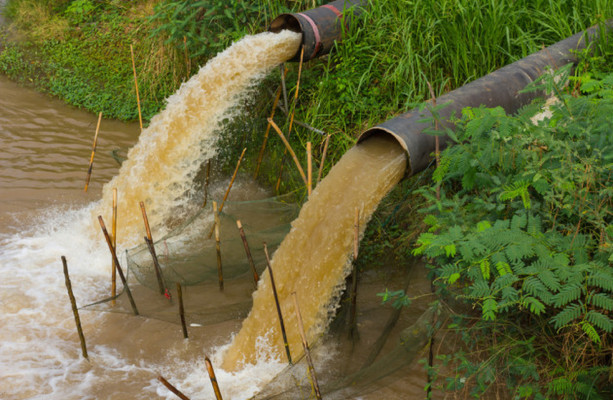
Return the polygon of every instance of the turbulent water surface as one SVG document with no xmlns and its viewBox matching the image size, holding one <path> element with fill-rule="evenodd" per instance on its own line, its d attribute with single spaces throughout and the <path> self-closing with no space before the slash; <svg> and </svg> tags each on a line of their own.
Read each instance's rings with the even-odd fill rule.
<svg viewBox="0 0 613 400">
<path fill-rule="evenodd" d="M 300 36 L 290 33 L 275 35 L 266 33 L 245 38 L 214 59 L 169 99 L 168 107 L 141 133 L 136 125 L 102 120 L 91 183 L 87 194 L 83 190 L 97 117 L 72 109 L 0 78 L 0 344 L 0 399 L 139 399 L 176 398 L 156 380 L 161 374 L 195 399 L 212 399 L 214 395 L 205 372 L 204 357 L 207 353 L 218 368 L 217 375 L 225 399 L 245 399 L 251 397 L 287 366 L 279 342 L 278 324 L 270 302 L 269 281 L 265 274 L 254 297 L 255 308 L 243 325 L 237 318 L 205 326 L 190 326 L 190 340 L 183 340 L 180 325 L 118 313 L 80 312 L 88 347 L 89 360 L 82 359 L 62 272 L 61 255 L 66 256 L 79 306 L 107 297 L 110 290 L 110 256 L 95 217 L 100 214 L 109 222 L 112 188 L 119 189 L 119 250 L 129 247 L 145 234 L 137 202 L 146 202 L 155 236 L 168 232 L 168 221 L 193 206 L 197 194 L 192 180 L 203 162 L 215 154 L 216 133 L 222 120 L 237 112 L 237 106 L 252 86 L 274 66 L 296 53 Z M 376 140 L 349 152 L 314 192 L 273 261 L 282 298 L 283 310 L 287 315 L 292 352 L 300 353 L 289 295 L 296 291 L 311 340 L 321 336 L 328 321 L 331 301 L 338 295 L 346 273 L 353 234 L 354 208 L 360 209 L 362 228 L 381 197 L 402 175 L 405 160 L 401 151 L 384 140 Z M 408 392 L 389 381 L 374 395 L 365 395 L 361 398 L 406 398 Z M 375 293 L 385 287 L 379 283 L 371 285 L 364 312 L 379 301 Z M 122 153 L 131 148 L 121 169 L 111 152 Z M 321 355 L 336 354 L 333 346 L 319 346 L 316 351 Z M 365 333 L 362 339 L 365 344 L 376 340 Z M 187 288 L 186 296 L 202 288 Z M 408 390 L 420 391 L 418 383 Z"/>
</svg>

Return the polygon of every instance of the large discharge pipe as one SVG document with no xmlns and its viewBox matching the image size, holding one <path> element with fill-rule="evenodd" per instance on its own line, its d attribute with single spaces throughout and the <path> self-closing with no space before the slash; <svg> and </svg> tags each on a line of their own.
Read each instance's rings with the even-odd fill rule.
<svg viewBox="0 0 613 400">
<path fill-rule="evenodd" d="M 348 27 L 351 22 L 351 19 L 360 15 L 368 4 L 368 0 L 337 0 L 322 6 L 304 12 L 283 14 L 274 19 L 269 27 L 269 31 L 276 32 L 286 29 L 296 32 L 302 33 L 302 45 L 304 48 L 304 53 L 303 60 L 306 61 L 323 55 L 329 53 L 335 42 L 342 40 L 343 24 Z M 300 50 L 291 60 L 289 61 L 299 61 L 300 57 Z"/>
<path fill-rule="evenodd" d="M 542 93 L 533 92 L 527 93 L 519 93 L 522 89 L 545 73 L 548 67 L 555 69 L 578 60 L 574 51 L 584 49 L 587 43 L 599 37 L 600 27 L 596 26 L 582 32 L 578 33 L 551 46 L 495 71 L 436 99 L 437 104 L 449 104 L 437 112 L 443 126 L 453 129 L 454 125 L 449 119 L 454 115 L 461 116 L 461 110 L 466 107 L 495 107 L 500 106 L 508 113 L 514 113 L 521 107 L 527 104 Z M 422 133 L 425 129 L 433 127 L 431 123 L 420 122 L 420 120 L 432 120 L 432 114 L 429 109 L 415 108 L 408 112 L 367 130 L 358 138 L 358 144 L 374 134 L 388 134 L 393 136 L 408 153 L 407 177 L 427 168 L 432 158 L 432 154 L 435 150 L 435 136 Z M 441 148 L 445 147 L 448 137 L 441 137 Z M 613 19 L 606 23 L 606 29 L 613 28 Z"/>
</svg>

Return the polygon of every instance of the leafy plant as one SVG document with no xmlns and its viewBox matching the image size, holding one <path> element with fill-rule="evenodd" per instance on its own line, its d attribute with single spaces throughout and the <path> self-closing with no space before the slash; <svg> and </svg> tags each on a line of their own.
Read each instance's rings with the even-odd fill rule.
<svg viewBox="0 0 613 400">
<path fill-rule="evenodd" d="M 419 191 L 431 204 L 425 209 L 429 231 L 419 236 L 414 254 L 427 256 L 438 292 L 443 296 L 461 299 L 479 312 L 479 318 L 471 320 L 472 339 L 495 344 L 484 360 L 465 362 L 455 356 L 455 363 L 464 363 L 465 377 L 477 378 L 472 389 L 479 393 L 486 391 L 492 383 L 477 382 L 490 367 L 498 368 L 497 373 L 515 386 L 521 384 L 515 395 L 520 399 L 538 393 L 542 396 L 582 396 L 591 393 L 592 398 L 600 398 L 612 389 L 605 374 L 612 344 L 613 320 L 613 220 L 613 137 L 610 131 L 613 108 L 613 74 L 577 78 L 582 96 L 575 97 L 565 92 L 555 75 L 545 74 L 532 88 L 559 94 L 558 101 L 552 108 L 552 116 L 536 125 L 531 119 L 540 108 L 529 106 L 516 117 L 507 116 L 502 109 L 465 109 L 454 137 L 457 143 L 443 152 L 440 165 L 434 174 L 435 185 Z M 513 353 L 501 352 L 500 346 L 522 350 L 523 356 L 515 359 Z M 436 200 L 436 186 L 440 184 L 441 198 Z M 558 73 L 563 77 L 570 71 L 568 66 Z M 521 341 L 520 337 L 528 337 L 530 345 Z M 502 333 L 503 327 L 516 334 Z"/>
</svg>

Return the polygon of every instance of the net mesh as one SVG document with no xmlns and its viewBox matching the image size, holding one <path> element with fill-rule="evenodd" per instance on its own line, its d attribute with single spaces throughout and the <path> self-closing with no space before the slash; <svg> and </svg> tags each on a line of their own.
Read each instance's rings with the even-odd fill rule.
<svg viewBox="0 0 613 400">
<path fill-rule="evenodd" d="M 220 241 L 224 290 L 219 290 L 217 258 L 214 235 L 210 235 L 214 220 L 211 202 L 165 236 L 155 241 L 154 246 L 162 273 L 163 282 L 168 291 L 168 296 L 161 296 L 152 257 L 146 243 L 126 250 L 122 266 L 126 272 L 131 291 L 140 315 L 175 323 L 179 322 L 176 301 L 176 283 L 182 284 L 185 309 L 189 324 L 208 325 L 230 320 L 240 320 L 248 314 L 252 303 L 251 295 L 254 289 L 254 282 L 242 240 L 235 221 L 241 221 L 257 271 L 260 275 L 266 267 L 263 245 L 265 242 L 271 255 L 291 228 L 290 223 L 297 217 L 300 204 L 290 203 L 284 196 L 259 200 L 226 202 L 220 215 Z M 101 311 L 133 313 L 126 292 L 122 289 L 119 294 L 88 305 L 83 308 Z M 117 288 L 122 288 L 120 281 Z"/>
</svg>

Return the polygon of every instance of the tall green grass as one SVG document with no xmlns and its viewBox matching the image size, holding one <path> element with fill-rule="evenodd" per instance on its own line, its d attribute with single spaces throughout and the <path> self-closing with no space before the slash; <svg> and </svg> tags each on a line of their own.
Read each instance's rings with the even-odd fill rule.
<svg viewBox="0 0 613 400">
<path fill-rule="evenodd" d="M 343 41 L 336 46 L 329 56 L 308 63 L 304 74 L 296 117 L 333 135 L 328 161 L 332 164 L 352 145 L 363 130 L 411 108 L 430 97 L 427 82 L 431 83 L 438 96 L 606 19 L 613 17 L 613 0 L 372 0 L 363 17 L 354 20 L 348 28 Z M 276 0 L 260 0 L 266 20 L 276 11 L 292 6 L 299 9 L 313 4 L 309 1 L 287 2 Z M 322 139 L 316 134 L 298 127 L 292 141 L 293 147 L 303 148 L 308 140 L 319 144 Z M 289 74 L 288 81 L 294 83 L 295 70 Z M 296 185 L 300 182 L 296 174 L 293 178 Z"/>
</svg>

